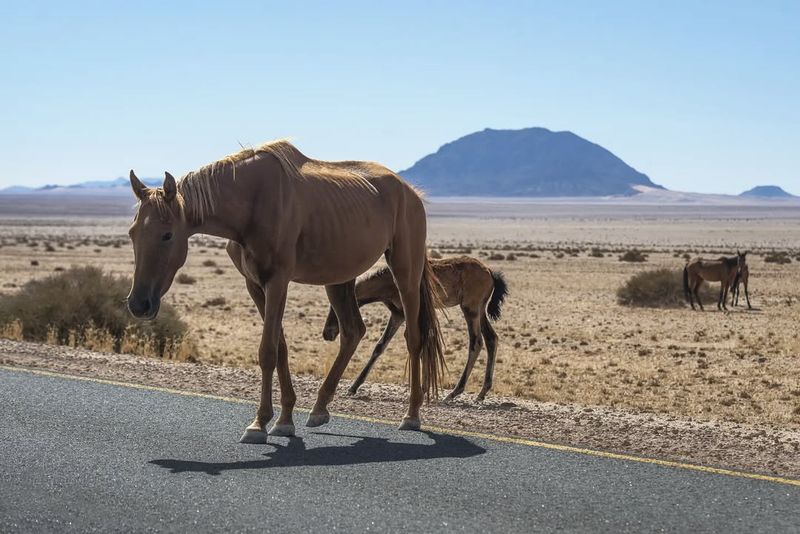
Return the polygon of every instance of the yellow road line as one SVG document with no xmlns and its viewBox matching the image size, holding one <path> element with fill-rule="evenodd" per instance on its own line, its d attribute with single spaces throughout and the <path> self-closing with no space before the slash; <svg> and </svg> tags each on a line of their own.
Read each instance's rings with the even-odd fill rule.
<svg viewBox="0 0 800 534">
<path fill-rule="evenodd" d="M 634 462 L 695 471 L 699 472 L 757 480 L 800 487 L 800 480 L 693 464 L 603 451 L 507 436 L 501 436 L 485 433 L 468 431 L 436 426 L 425 425 L 424 430 L 428 431 L 514 444 L 604 458 Z M 255 401 L 168 388 L 66 374 L 42 370 L 0 365 L 0 369 L 13 372 L 23 372 L 36 375 L 69 379 L 172 394 L 183 396 L 204 398 L 239 404 L 256 405 Z M 332 412 L 333 417 L 394 426 L 394 421 L 379 418 Z M 296 408 L 296 411 L 309 413 L 310 409 Z"/>
</svg>

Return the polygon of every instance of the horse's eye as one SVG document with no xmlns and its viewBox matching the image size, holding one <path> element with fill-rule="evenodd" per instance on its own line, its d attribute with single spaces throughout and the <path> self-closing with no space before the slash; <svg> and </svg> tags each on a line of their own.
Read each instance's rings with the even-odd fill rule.
<svg viewBox="0 0 800 534">
<path fill-rule="evenodd" d="M 162 237 L 162 241 L 169 241 L 172 237 L 173 236 L 172 232 L 166 232 Z"/>
</svg>

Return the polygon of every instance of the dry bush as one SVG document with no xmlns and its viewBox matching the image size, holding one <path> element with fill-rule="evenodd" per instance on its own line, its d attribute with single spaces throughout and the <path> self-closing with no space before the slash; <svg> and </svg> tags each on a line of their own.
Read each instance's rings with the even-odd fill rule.
<svg viewBox="0 0 800 534">
<path fill-rule="evenodd" d="M 182 284 L 191 285 L 197 282 L 196 278 L 192 277 L 192 276 L 185 273 L 180 273 L 176 276 L 175 280 L 177 283 Z"/>
<path fill-rule="evenodd" d="M 216 267 L 217 263 L 213 260 L 209 259 L 208 260 L 204 260 L 202 263 L 203 266 L 208 267 Z"/>
<path fill-rule="evenodd" d="M 114 277 L 95 267 L 74 267 L 42 279 L 29 281 L 15 294 L 0 297 L 0 333 L 25 340 L 86 347 L 92 349 L 120 352 L 135 339 L 139 350 L 132 351 L 140 354 L 173 357 L 171 351 L 178 345 L 183 345 L 187 327 L 171 306 L 163 304 L 157 320 L 145 321 L 135 319 L 127 310 L 124 301 L 131 283 L 129 279 Z"/>
<path fill-rule="evenodd" d="M 619 256 L 619 261 L 630 262 L 647 262 L 647 255 L 636 249 L 632 249 L 625 252 Z"/>
<path fill-rule="evenodd" d="M 791 263 L 791 259 L 786 251 L 781 252 L 773 252 L 765 254 L 764 258 L 764 262 L 767 263 L 786 264 Z"/>
<path fill-rule="evenodd" d="M 619 304 L 627 306 L 662 308 L 671 308 L 682 307 L 688 304 L 685 295 L 683 285 L 683 270 L 658 269 L 637 273 L 630 278 L 617 290 L 617 300 Z M 704 303 L 716 298 L 704 282 L 700 292 L 701 297 Z"/>
</svg>

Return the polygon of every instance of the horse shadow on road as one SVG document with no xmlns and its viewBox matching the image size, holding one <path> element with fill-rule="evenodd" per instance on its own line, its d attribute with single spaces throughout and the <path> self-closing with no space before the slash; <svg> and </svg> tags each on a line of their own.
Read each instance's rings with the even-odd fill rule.
<svg viewBox="0 0 800 534">
<path fill-rule="evenodd" d="M 210 475 L 219 475 L 225 471 L 282 467 L 311 466 L 333 466 L 451 458 L 467 458 L 484 454 L 487 450 L 462 437 L 428 432 L 423 432 L 432 440 L 434 444 L 406 443 L 393 442 L 386 438 L 380 438 L 328 433 L 315 433 L 316 436 L 325 436 L 351 438 L 357 440 L 349 445 L 330 445 L 308 448 L 301 437 L 289 438 L 286 445 L 274 442 L 268 444 L 276 449 L 264 454 L 265 459 L 224 462 L 210 462 L 174 459 L 155 459 L 148 462 L 169 470 L 170 473 L 204 473 Z"/>
</svg>

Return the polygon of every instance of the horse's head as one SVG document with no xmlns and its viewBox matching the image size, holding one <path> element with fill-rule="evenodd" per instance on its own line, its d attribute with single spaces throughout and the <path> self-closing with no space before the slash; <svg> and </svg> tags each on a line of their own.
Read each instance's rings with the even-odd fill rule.
<svg viewBox="0 0 800 534">
<path fill-rule="evenodd" d="M 747 250 L 743 253 L 741 253 L 737 248 L 737 273 L 741 273 L 743 269 L 746 265 L 746 260 Z"/>
<path fill-rule="evenodd" d="M 323 339 L 327 341 L 334 341 L 339 333 L 339 325 L 337 317 L 332 307 L 331 307 L 323 329 Z"/>
<path fill-rule="evenodd" d="M 167 172 L 161 188 L 148 188 L 130 171 L 130 180 L 133 191 L 139 201 L 138 209 L 129 233 L 133 245 L 135 262 L 133 282 L 127 301 L 129 311 L 137 318 L 154 319 L 159 311 L 161 297 L 167 292 L 178 269 L 184 264 L 188 249 L 189 230 L 184 218 L 182 200 L 178 194 L 176 180 Z"/>
</svg>

